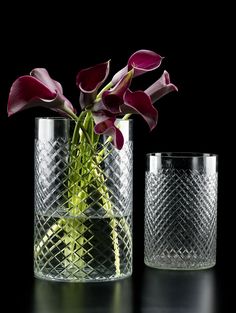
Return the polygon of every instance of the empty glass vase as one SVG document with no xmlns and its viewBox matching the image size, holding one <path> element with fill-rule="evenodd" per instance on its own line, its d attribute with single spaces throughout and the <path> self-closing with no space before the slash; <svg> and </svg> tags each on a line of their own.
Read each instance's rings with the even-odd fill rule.
<svg viewBox="0 0 236 313">
<path fill-rule="evenodd" d="M 157 153 L 147 155 L 147 166 L 145 186 L 145 264 L 152 267 L 167 269 L 176 269 L 189 270 L 209 268 L 214 266 L 216 261 L 216 229 L 217 207 L 217 155 L 198 153 Z"/>
</svg>

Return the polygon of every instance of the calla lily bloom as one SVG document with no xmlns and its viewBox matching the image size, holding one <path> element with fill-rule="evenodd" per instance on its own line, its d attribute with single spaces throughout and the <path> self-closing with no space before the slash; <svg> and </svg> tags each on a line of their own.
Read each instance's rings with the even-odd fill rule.
<svg viewBox="0 0 236 313">
<path fill-rule="evenodd" d="M 120 150 L 121 149 L 122 149 L 124 142 L 123 134 L 122 133 L 115 125 L 116 117 L 114 116 L 108 117 L 105 115 L 101 114 L 97 113 L 99 114 L 94 114 L 94 119 L 96 124 L 94 128 L 95 133 L 100 134 L 104 134 L 112 137 L 112 142 L 115 147 Z"/>
<path fill-rule="evenodd" d="M 149 126 L 151 130 L 156 126 L 157 122 L 157 111 L 152 104 L 151 99 L 144 91 L 139 91 L 133 92 L 128 89 L 130 85 L 133 76 L 134 70 L 132 69 L 117 83 L 115 87 L 109 90 L 104 92 L 102 96 L 102 101 L 104 105 L 104 113 L 108 111 L 113 114 L 117 115 L 126 114 L 139 114 L 145 119 Z M 100 111 L 102 108 L 101 103 L 96 106 L 100 106 Z"/>
<path fill-rule="evenodd" d="M 163 57 L 162 57 L 158 54 L 152 51 L 148 50 L 139 50 L 132 54 L 128 61 L 127 65 L 125 67 L 115 74 L 112 80 L 113 85 L 115 85 L 126 73 L 132 69 L 134 69 L 134 77 L 138 76 L 147 72 L 152 71 L 158 68 L 161 64 Z"/>
<path fill-rule="evenodd" d="M 122 97 L 117 97 L 119 96 L 113 93 L 112 98 L 116 106 L 114 111 L 114 106 L 110 105 L 105 96 L 103 102 L 102 100 L 93 107 L 92 111 L 93 115 L 99 114 L 107 117 L 112 116 L 118 116 L 128 114 L 137 114 L 141 115 L 148 124 L 151 130 L 156 126 L 158 113 L 152 103 L 150 96 L 143 91 L 137 91 L 133 92 L 128 89 L 123 93 Z M 108 103 L 104 104 L 105 100 Z M 96 118 L 94 118 L 95 122 L 96 124 Z M 108 94 L 107 97 L 111 97 Z"/>
<path fill-rule="evenodd" d="M 133 113 L 134 114 L 138 114 L 142 116 L 149 126 L 150 130 L 154 129 L 157 124 L 158 114 L 158 112 L 152 104 L 151 98 L 143 91 L 137 91 L 133 92 L 129 90 L 128 89 L 124 96 L 124 103 L 122 107 L 122 112 L 125 114 Z"/>
<path fill-rule="evenodd" d="M 19 111 L 27 109 L 32 107 L 41 106 L 49 108 L 62 114 L 70 116 L 75 114 L 75 110 L 69 100 L 63 95 L 63 91 L 60 83 L 52 79 L 49 75 L 46 69 L 42 68 L 36 68 L 28 75 L 20 77 L 14 82 L 10 90 L 8 101 L 8 117 L 15 113 Z"/>
<path fill-rule="evenodd" d="M 127 90 L 130 86 L 134 71 L 132 70 L 125 75 L 123 77 L 116 85 L 116 86 L 109 90 L 103 92 L 102 96 L 102 100 L 106 109 L 112 113 L 117 114 L 121 113 L 121 106 L 124 102 L 124 95 Z"/>
<path fill-rule="evenodd" d="M 174 91 L 178 91 L 178 89 L 175 85 L 170 82 L 170 77 L 168 72 L 166 71 L 165 70 L 159 80 L 158 79 L 155 83 L 145 90 L 145 93 L 149 95 L 151 98 L 153 103 L 155 102 L 162 97 L 170 92 Z"/>
<path fill-rule="evenodd" d="M 158 113 L 153 104 L 158 99 L 168 93 L 177 89 L 174 85 L 170 83 L 169 74 L 165 71 L 160 79 L 144 91 L 137 91 L 133 92 L 129 89 L 133 78 L 158 68 L 161 64 L 163 57 L 153 51 L 147 50 L 140 50 L 131 55 L 126 66 L 114 75 L 111 82 L 104 87 L 98 95 L 98 90 L 106 79 L 109 72 L 109 61 L 102 63 L 90 68 L 85 69 L 79 72 L 76 80 L 77 86 L 80 90 L 80 104 L 82 109 L 91 110 L 95 123 L 95 132 L 102 134 L 110 133 L 113 138 L 114 145 L 120 149 L 122 145 L 120 140 L 121 136 L 115 125 L 115 117 L 127 114 L 140 114 L 148 124 L 151 130 L 157 125 Z"/>
<path fill-rule="evenodd" d="M 77 87 L 81 90 L 80 97 L 80 105 L 82 109 L 87 108 L 89 108 L 93 103 L 96 98 L 97 92 L 99 88 L 106 79 L 109 73 L 110 65 L 110 61 L 108 61 L 86 69 L 81 70 L 77 75 L 76 79 L 76 83 Z"/>
<path fill-rule="evenodd" d="M 116 140 L 117 135 L 114 123 L 114 119 L 116 116 L 128 114 L 138 114 L 142 116 L 149 126 L 150 130 L 154 129 L 157 124 L 158 116 L 158 112 L 153 105 L 155 102 L 163 96 L 172 91 L 178 90 L 176 86 L 170 82 L 170 78 L 168 72 L 164 71 L 163 75 L 152 85 L 144 91 L 138 91 L 132 92 L 129 88 L 134 71 L 133 69 L 123 76 L 123 77 L 112 89 L 103 92 L 101 100 L 95 104 L 92 110 L 96 124 L 95 128 L 97 133 L 105 133 L 110 132 L 114 140 L 114 144 L 118 149 L 117 142 L 120 148 L 121 145 L 120 137 Z M 98 115 L 102 121 L 97 119 L 96 115 Z"/>
<path fill-rule="evenodd" d="M 170 77 L 168 72 L 165 70 L 161 77 L 152 85 L 144 91 L 138 91 L 132 92 L 128 89 L 124 95 L 124 105 L 121 106 L 121 112 L 125 114 L 129 113 L 133 113 L 140 114 L 145 120 L 149 124 L 150 130 L 154 129 L 157 124 L 158 117 L 158 113 L 153 104 L 162 97 L 167 94 L 173 91 L 178 91 L 178 89 L 175 85 L 170 82 Z"/>
</svg>

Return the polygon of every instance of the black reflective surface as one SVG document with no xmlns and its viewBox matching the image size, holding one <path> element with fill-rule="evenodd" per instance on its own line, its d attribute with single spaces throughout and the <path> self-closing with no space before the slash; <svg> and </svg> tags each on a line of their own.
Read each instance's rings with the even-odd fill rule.
<svg viewBox="0 0 236 313">
<path fill-rule="evenodd" d="M 127 279 L 115 282 L 107 283 L 63 283 L 49 282 L 36 279 L 34 283 L 34 294 L 32 306 L 34 313 L 50 312 L 51 313 L 74 313 L 76 312 L 85 313 L 102 312 L 100 313 L 113 312 L 132 312 L 132 294 L 131 279 Z"/>
<path fill-rule="evenodd" d="M 175 313 L 180 312 L 203 313 L 214 313 L 217 309 L 216 282 L 215 271 L 213 270 L 184 272 L 178 271 L 167 271 L 157 270 L 149 268 L 145 268 L 143 277 L 142 296 L 142 304 L 143 312 L 168 312 Z"/>
<path fill-rule="evenodd" d="M 228 312 L 228 308 L 235 304 L 231 294 L 233 288 L 228 281 L 233 276 L 228 276 L 220 277 L 216 269 L 205 270 L 201 271 L 171 271 L 159 270 L 143 266 L 130 278 L 118 281 L 102 283 L 63 283 L 53 282 L 36 279 L 23 278 L 17 282 L 11 283 L 11 287 L 3 289 L 7 296 L 2 299 L 6 302 L 10 312 L 41 313 L 131 313 L 214 313 Z"/>
</svg>

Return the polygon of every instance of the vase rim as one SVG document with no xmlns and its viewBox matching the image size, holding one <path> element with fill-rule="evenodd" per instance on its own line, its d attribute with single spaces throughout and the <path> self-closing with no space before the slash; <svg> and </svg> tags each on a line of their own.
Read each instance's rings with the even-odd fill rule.
<svg viewBox="0 0 236 313">
<path fill-rule="evenodd" d="M 151 157 L 170 158 L 179 158 L 183 159 L 200 158 L 207 158 L 211 157 L 216 158 L 218 157 L 218 154 L 213 153 L 201 152 L 155 152 L 151 153 L 147 153 L 146 155 L 147 157 Z"/>
<path fill-rule="evenodd" d="M 73 120 L 71 118 L 63 117 L 35 117 L 35 120 Z"/>
<path fill-rule="evenodd" d="M 67 117 L 45 117 L 41 116 L 43 117 L 35 117 L 35 120 L 62 120 L 66 121 L 64 120 L 68 120 L 75 121 L 71 118 Z M 116 118 L 116 121 L 119 122 L 128 122 L 133 123 L 133 119 L 124 120 L 121 118 Z"/>
<path fill-rule="evenodd" d="M 210 175 L 214 174 L 218 172 L 218 155 L 213 153 L 191 152 L 160 152 L 158 153 L 153 153 L 147 154 L 147 160 L 146 167 L 148 172 L 158 173 L 158 171 L 163 169 L 172 170 L 187 170 L 200 172 L 205 174 Z"/>
</svg>

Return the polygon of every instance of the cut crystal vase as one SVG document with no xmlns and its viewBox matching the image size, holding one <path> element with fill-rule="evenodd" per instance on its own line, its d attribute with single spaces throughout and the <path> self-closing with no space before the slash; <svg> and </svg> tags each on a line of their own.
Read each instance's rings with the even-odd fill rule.
<svg viewBox="0 0 236 313">
<path fill-rule="evenodd" d="M 192 270 L 209 268 L 214 266 L 216 262 L 216 232 L 217 210 L 217 185 L 218 179 L 217 160 L 217 156 L 212 154 L 198 153 L 154 153 L 147 156 L 147 166 L 145 186 L 145 261 L 146 265 L 163 269 L 173 269 Z"/>
<path fill-rule="evenodd" d="M 87 142 L 72 144 L 73 121 L 65 118 L 37 118 L 36 123 L 35 150 L 35 208 L 34 231 L 34 271 L 36 277 L 49 280 L 81 282 L 115 280 L 130 276 L 132 272 L 132 220 L 133 164 L 132 125 L 131 121 L 120 121 L 119 126 L 123 134 L 125 142 L 121 150 L 116 149 L 105 136 L 101 136 L 96 146 L 92 146 Z"/>
</svg>

